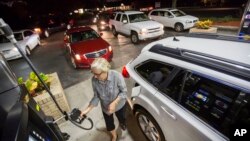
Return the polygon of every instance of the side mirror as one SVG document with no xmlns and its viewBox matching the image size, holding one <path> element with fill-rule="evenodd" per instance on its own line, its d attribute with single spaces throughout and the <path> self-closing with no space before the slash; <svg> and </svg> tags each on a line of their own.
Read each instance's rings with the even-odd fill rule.
<svg viewBox="0 0 250 141">
<path fill-rule="evenodd" d="M 125 24 L 127 24 L 129 22 L 126 20 L 121 21 Z"/>
<path fill-rule="evenodd" d="M 103 35 L 102 31 L 101 33 L 99 33 L 100 36 L 104 36 Z"/>
</svg>

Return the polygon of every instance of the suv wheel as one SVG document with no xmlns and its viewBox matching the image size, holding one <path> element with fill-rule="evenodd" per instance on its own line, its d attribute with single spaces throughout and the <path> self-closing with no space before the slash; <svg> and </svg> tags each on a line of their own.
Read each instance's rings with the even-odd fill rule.
<svg viewBox="0 0 250 141">
<path fill-rule="evenodd" d="M 119 36 L 118 35 L 118 34 L 114 26 L 112 28 L 112 32 L 115 37 Z"/>
<path fill-rule="evenodd" d="M 31 54 L 30 48 L 28 46 L 25 48 L 26 56 L 30 56 Z"/>
<path fill-rule="evenodd" d="M 135 115 L 137 122 L 141 130 L 146 137 L 149 141 L 164 141 L 165 139 L 163 134 L 159 126 L 153 117 L 146 111 L 142 109 L 138 109 L 137 111 L 136 109 Z"/>
<path fill-rule="evenodd" d="M 183 24 L 179 23 L 176 23 L 175 25 L 175 29 L 174 27 L 175 31 L 180 32 L 184 30 L 184 28 Z"/>
<path fill-rule="evenodd" d="M 139 41 L 138 34 L 137 33 L 133 31 L 131 34 L 131 42 L 135 44 L 137 44 Z"/>
<path fill-rule="evenodd" d="M 46 29 L 44 32 L 45 37 L 48 38 L 50 35 L 48 31 Z"/>
</svg>

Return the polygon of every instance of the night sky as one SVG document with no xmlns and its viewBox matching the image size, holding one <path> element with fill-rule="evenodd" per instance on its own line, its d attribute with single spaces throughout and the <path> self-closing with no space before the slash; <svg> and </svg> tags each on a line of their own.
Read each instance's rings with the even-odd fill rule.
<svg viewBox="0 0 250 141">
<path fill-rule="evenodd" d="M 167 6 L 171 5 L 172 0 L 0 0 L 0 17 L 10 23 L 18 23 L 18 25 L 22 26 L 22 24 L 25 24 L 25 20 L 30 17 L 48 15 L 48 13 L 54 13 L 52 14 L 67 16 L 69 12 L 71 12 L 76 9 L 82 8 L 86 9 L 101 7 L 104 5 L 107 7 L 112 6 L 118 6 L 122 3 L 126 4 L 130 4 L 132 2 L 136 3 L 141 7 L 146 4 L 149 4 L 153 6 L 155 1 L 162 1 L 163 6 L 165 2 Z M 177 7 L 180 6 L 180 7 L 187 6 L 191 7 L 194 6 L 200 6 L 196 4 L 199 4 L 201 0 L 177 0 Z M 249 0 L 224 0 L 227 2 L 227 6 L 235 7 L 239 7 L 243 4 L 241 3 L 245 3 Z"/>
</svg>

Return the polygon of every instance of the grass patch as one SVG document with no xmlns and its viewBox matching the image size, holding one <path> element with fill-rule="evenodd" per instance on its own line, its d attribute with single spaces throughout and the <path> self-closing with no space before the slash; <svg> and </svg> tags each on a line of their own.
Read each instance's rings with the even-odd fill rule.
<svg viewBox="0 0 250 141">
<path fill-rule="evenodd" d="M 242 20 L 239 18 L 235 18 L 231 16 L 226 16 L 224 17 L 218 17 L 220 18 L 216 17 L 199 17 L 200 22 L 201 21 L 208 20 L 208 19 L 214 22 L 225 22 L 234 21 L 238 21 Z"/>
</svg>

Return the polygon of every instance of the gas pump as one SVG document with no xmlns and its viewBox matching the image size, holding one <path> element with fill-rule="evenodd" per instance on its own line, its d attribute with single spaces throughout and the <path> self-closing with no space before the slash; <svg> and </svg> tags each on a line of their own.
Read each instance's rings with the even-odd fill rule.
<svg viewBox="0 0 250 141">
<path fill-rule="evenodd" d="M 250 2 L 249 0 L 246 4 L 244 13 L 243 14 L 241 21 L 240 27 L 238 33 L 238 35 L 243 37 L 244 38 L 248 40 L 250 40 Z"/>
<path fill-rule="evenodd" d="M 28 92 L 25 86 L 18 84 L 15 75 L 9 66 L 4 56 L 0 52 L 0 83 L 1 81 L 0 90 L 0 140 L 3 141 L 66 141 L 70 136 L 66 133 L 62 133 L 56 123 L 60 119 L 55 120 L 51 117 L 45 115 L 38 105 L 33 99 Z M 19 47 L 11 29 L 0 17 L 0 33 L 5 35 L 13 44 L 15 46 L 37 76 L 54 101 L 56 105 L 60 111 L 65 116 L 61 117 L 71 121 L 75 125 L 82 129 L 89 130 L 93 128 L 93 123 L 91 119 L 85 116 L 80 118 L 80 110 L 75 108 L 71 113 L 67 113 L 62 110 L 56 101 L 50 90 L 38 74 L 38 72 L 29 59 L 25 54 Z M 81 124 L 85 118 L 90 122 L 91 126 L 87 128 L 81 126 Z"/>
</svg>

